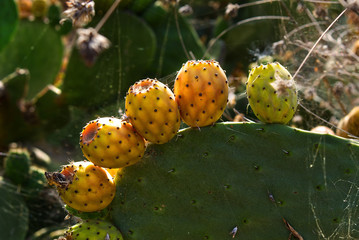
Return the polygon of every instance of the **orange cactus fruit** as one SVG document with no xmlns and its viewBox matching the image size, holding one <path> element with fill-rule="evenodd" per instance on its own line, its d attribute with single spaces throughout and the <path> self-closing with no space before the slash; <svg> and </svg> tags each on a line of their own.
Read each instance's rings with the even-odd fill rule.
<svg viewBox="0 0 359 240">
<path fill-rule="evenodd" d="M 49 185 L 55 185 L 60 196 L 65 203 L 76 210 L 84 212 L 92 212 L 101 210 L 107 207 L 112 201 L 115 195 L 116 189 L 113 178 L 104 168 L 97 166 L 90 162 L 86 161 L 81 161 L 79 162 L 74 162 L 68 165 L 64 166 L 61 172 L 46 172 L 45 175 L 48 181 Z"/>
<path fill-rule="evenodd" d="M 322 134 L 326 134 L 335 135 L 334 131 L 328 127 L 326 126 L 317 126 L 313 128 L 309 131 L 316 133 Z"/>
<path fill-rule="evenodd" d="M 174 87 L 174 93 L 176 97 L 176 101 L 179 106 L 182 119 L 186 124 L 192 127 L 201 127 L 210 125 L 216 122 L 220 118 L 224 111 L 227 103 L 229 88 L 227 78 L 225 72 L 221 67 L 218 62 L 211 60 L 203 61 L 205 60 L 194 61 L 196 60 L 190 60 L 185 63 L 177 74 Z"/>
<path fill-rule="evenodd" d="M 339 136 L 347 138 L 352 138 L 359 137 L 359 106 L 356 106 L 343 118 L 339 121 L 337 131 L 336 129 L 336 134 Z"/>
<path fill-rule="evenodd" d="M 125 106 L 126 110 L 126 114 L 132 124 L 135 128 L 137 132 L 150 142 L 161 144 L 168 142 L 176 135 L 180 125 L 180 118 L 179 109 L 172 91 L 164 84 L 157 80 L 148 78 L 137 82 L 129 88 L 126 98 L 126 102 Z"/>
<path fill-rule="evenodd" d="M 80 145 L 83 153 L 88 160 L 99 166 L 107 168 L 119 168 L 129 166 L 139 161 L 143 156 L 146 148 L 144 138 L 137 133 L 132 124 L 123 120 L 112 117 L 104 117 L 89 122 L 83 129 L 80 135 Z"/>
</svg>

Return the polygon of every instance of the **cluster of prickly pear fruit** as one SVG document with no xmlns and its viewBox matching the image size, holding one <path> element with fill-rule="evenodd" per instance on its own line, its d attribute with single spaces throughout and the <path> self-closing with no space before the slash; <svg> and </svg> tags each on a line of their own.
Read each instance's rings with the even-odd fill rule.
<svg viewBox="0 0 359 240">
<path fill-rule="evenodd" d="M 143 157 L 146 147 L 145 139 L 150 142 L 157 144 L 162 144 L 171 140 L 177 133 L 180 127 L 181 121 L 180 109 L 184 112 L 182 119 L 191 126 L 198 127 L 212 124 L 219 119 L 223 112 L 227 102 L 228 92 L 228 85 L 225 73 L 216 61 L 188 61 L 179 72 L 175 81 L 175 90 L 179 97 L 183 96 L 188 102 L 178 100 L 169 87 L 155 79 L 143 79 L 130 87 L 126 96 L 126 112 L 122 119 L 111 117 L 104 117 L 93 120 L 86 124 L 80 135 L 80 144 L 83 154 L 90 162 L 83 161 L 71 163 L 63 168 L 60 172 L 47 172 L 46 176 L 50 185 L 55 185 L 59 194 L 71 213 L 80 216 L 82 212 L 89 213 L 105 209 L 112 201 L 115 195 L 114 177 L 120 168 L 126 167 L 135 164 Z M 190 100 L 192 92 L 200 96 Z M 187 118 L 186 108 L 190 108 L 190 118 Z"/>
<path fill-rule="evenodd" d="M 296 110 L 298 102 L 296 85 L 291 75 L 286 68 L 285 68 L 280 64 L 276 62 L 274 63 L 270 63 L 266 65 L 262 65 L 253 68 L 250 72 L 246 86 L 247 98 L 252 109 L 258 119 L 265 123 L 279 123 L 286 124 L 291 120 Z"/>
<path fill-rule="evenodd" d="M 219 63 L 213 60 L 209 61 L 189 61 L 185 64 L 183 66 L 178 73 L 175 81 L 174 92 L 176 96 L 176 101 L 179 106 L 182 119 L 187 124 L 192 127 L 201 127 L 210 125 L 217 121 L 220 118 L 224 111 L 227 103 L 228 95 L 228 83 L 226 75 L 224 71 L 220 66 Z"/>
</svg>

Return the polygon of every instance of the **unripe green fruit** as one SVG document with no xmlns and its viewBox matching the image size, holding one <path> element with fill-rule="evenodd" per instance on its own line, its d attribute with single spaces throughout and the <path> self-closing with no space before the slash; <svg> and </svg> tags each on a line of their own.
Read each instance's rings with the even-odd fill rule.
<svg viewBox="0 0 359 240">
<path fill-rule="evenodd" d="M 277 123 L 286 124 L 291 120 L 296 110 L 298 102 L 296 85 L 290 73 L 283 66 L 276 62 L 275 62 L 253 68 L 250 72 L 246 86 L 247 98 L 252 109 L 258 119 L 265 123 Z"/>
<path fill-rule="evenodd" d="M 121 232 L 115 227 L 115 226 L 108 222 L 100 220 L 87 220 L 83 222 L 75 225 L 69 228 L 69 230 L 65 233 L 66 239 L 77 240 L 123 240 Z"/>
</svg>

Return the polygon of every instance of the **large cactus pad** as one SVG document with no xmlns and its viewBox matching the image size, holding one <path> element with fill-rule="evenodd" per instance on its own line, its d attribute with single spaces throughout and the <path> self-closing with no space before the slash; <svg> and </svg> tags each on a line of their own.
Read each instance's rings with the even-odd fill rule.
<svg viewBox="0 0 359 240">
<path fill-rule="evenodd" d="M 310 239 L 359 239 L 359 213 L 357 209 L 359 198 L 359 144 L 352 141 L 329 135 L 316 134 L 282 125 L 272 125 L 248 123 L 223 123 L 199 129 L 187 129 L 180 132 L 171 142 L 161 145 L 153 145 L 148 148 L 148 156 L 137 164 L 124 169 L 118 177 L 117 194 L 113 203 L 113 215 L 115 224 L 124 235 L 124 239 L 144 239 L 148 240 L 163 239 L 244 239 L 287 239 L 291 237 Z"/>
</svg>

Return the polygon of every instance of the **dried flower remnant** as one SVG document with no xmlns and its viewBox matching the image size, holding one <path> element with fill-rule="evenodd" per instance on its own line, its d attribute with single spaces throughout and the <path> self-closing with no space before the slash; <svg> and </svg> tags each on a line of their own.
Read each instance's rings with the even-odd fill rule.
<svg viewBox="0 0 359 240">
<path fill-rule="evenodd" d="M 105 37 L 99 34 L 96 30 L 92 28 L 87 28 L 89 29 L 79 29 L 77 30 L 78 38 L 76 43 L 77 47 L 79 50 L 80 54 L 88 66 L 92 66 L 95 62 L 97 58 L 104 50 L 108 49 L 110 45 L 110 41 Z"/>
<path fill-rule="evenodd" d="M 357 0 L 339 0 L 339 1 L 344 7 L 356 12 L 359 14 L 358 11 L 359 13 L 359 1 Z"/>
<path fill-rule="evenodd" d="M 238 14 L 239 5 L 237 4 L 235 4 L 229 3 L 226 8 L 225 12 L 225 16 L 229 18 L 235 18 Z"/>
<path fill-rule="evenodd" d="M 93 0 L 70 0 L 66 2 L 68 9 L 63 12 L 63 19 L 59 22 L 62 23 L 67 19 L 71 19 L 74 26 L 79 27 L 81 27 L 89 23 L 92 19 L 92 18 L 95 14 L 95 4 Z"/>
<path fill-rule="evenodd" d="M 179 8 L 179 10 L 178 10 L 181 15 L 184 16 L 188 16 L 192 14 L 193 14 L 193 10 L 191 6 L 187 4 Z"/>
</svg>

